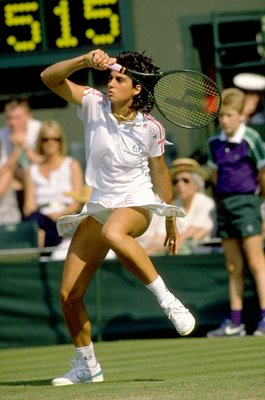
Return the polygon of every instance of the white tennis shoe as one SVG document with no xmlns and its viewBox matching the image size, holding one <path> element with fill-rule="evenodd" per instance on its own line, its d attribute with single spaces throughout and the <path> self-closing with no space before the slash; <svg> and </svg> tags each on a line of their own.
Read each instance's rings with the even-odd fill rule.
<svg viewBox="0 0 265 400">
<path fill-rule="evenodd" d="M 165 301 L 160 304 L 162 309 L 171 321 L 180 335 L 183 336 L 189 335 L 193 330 L 195 326 L 195 319 L 188 309 L 184 307 L 184 306 L 178 299 L 174 297 L 169 303 Z"/>
<path fill-rule="evenodd" d="M 57 378 L 54 378 L 51 383 L 55 386 L 60 386 L 76 384 L 85 383 L 89 383 L 100 382 L 104 381 L 103 373 L 100 366 L 98 362 L 94 368 L 89 367 L 85 359 L 76 358 L 72 360 L 72 364 L 73 368 L 69 372 L 62 376 Z"/>
</svg>

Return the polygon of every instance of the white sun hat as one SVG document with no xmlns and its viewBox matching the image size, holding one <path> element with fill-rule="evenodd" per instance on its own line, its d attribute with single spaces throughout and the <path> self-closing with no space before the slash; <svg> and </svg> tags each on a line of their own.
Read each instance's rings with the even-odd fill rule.
<svg viewBox="0 0 265 400">
<path fill-rule="evenodd" d="M 265 76 L 259 74 L 253 73 L 240 73 L 236 75 L 235 75 L 233 79 L 233 81 L 234 85 L 241 89 L 245 90 L 254 91 L 264 91 L 265 89 Z"/>
</svg>

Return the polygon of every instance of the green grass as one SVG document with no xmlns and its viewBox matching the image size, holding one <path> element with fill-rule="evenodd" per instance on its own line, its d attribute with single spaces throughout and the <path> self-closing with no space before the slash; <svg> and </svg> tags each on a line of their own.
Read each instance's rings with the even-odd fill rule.
<svg viewBox="0 0 265 400">
<path fill-rule="evenodd" d="M 221 400 L 225 399 L 256 400 L 265 398 L 265 338 L 248 336 L 243 338 L 223 339 L 191 338 L 135 340 L 95 343 L 96 352 L 104 372 L 105 379 L 103 383 L 76 385 L 60 387 L 52 387 L 49 380 L 67 371 L 67 360 L 74 355 L 72 346 L 66 345 L 44 347 L 5 349 L 0 350 L 0 400 L 142 400 Z"/>
</svg>

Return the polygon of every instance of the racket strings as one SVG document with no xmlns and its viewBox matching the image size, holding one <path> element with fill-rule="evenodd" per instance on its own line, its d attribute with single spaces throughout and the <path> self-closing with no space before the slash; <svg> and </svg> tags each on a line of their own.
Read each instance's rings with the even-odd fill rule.
<svg viewBox="0 0 265 400">
<path fill-rule="evenodd" d="M 182 71 L 180 72 L 176 72 L 165 75 L 159 80 L 154 90 L 154 96 L 157 106 L 165 117 L 174 123 L 187 127 L 200 127 L 209 125 L 214 119 L 217 116 L 220 104 L 220 96 L 218 90 L 213 82 L 208 78 L 202 74 L 191 71 Z"/>
</svg>

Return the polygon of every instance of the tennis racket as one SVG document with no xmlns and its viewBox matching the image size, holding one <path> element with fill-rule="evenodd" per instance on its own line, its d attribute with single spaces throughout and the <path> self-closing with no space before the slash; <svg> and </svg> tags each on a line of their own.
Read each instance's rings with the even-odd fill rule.
<svg viewBox="0 0 265 400">
<path fill-rule="evenodd" d="M 188 70 L 176 70 L 165 72 L 159 72 L 155 74 L 142 73 L 128 69 L 116 63 L 110 66 L 110 69 L 129 76 L 142 86 L 147 92 L 157 109 L 165 119 L 178 126 L 191 129 L 202 128 L 212 123 L 217 116 L 221 103 L 221 97 L 218 89 L 216 85 L 210 78 L 199 72 Z M 144 78 L 146 82 L 147 78 L 156 82 L 150 91 L 140 80 Z"/>
</svg>

